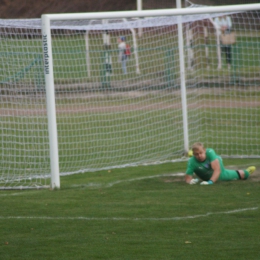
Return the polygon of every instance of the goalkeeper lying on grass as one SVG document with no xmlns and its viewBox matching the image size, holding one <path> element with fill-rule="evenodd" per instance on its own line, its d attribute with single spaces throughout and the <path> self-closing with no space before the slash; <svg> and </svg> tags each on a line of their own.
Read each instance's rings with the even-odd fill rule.
<svg viewBox="0 0 260 260">
<path fill-rule="evenodd" d="M 197 142 L 193 144 L 191 154 L 189 154 L 191 157 L 188 162 L 185 178 L 186 183 L 191 184 L 195 184 L 199 182 L 199 179 L 193 177 L 194 173 L 202 180 L 201 185 L 207 185 L 214 184 L 217 180 L 223 181 L 240 180 L 238 179 L 244 180 L 248 178 L 250 174 L 254 172 L 256 168 L 253 166 L 248 167 L 246 170 L 233 170 L 225 169 L 223 162 L 221 157 L 217 155 L 213 149 L 209 148 L 206 149 L 202 143 Z"/>
</svg>

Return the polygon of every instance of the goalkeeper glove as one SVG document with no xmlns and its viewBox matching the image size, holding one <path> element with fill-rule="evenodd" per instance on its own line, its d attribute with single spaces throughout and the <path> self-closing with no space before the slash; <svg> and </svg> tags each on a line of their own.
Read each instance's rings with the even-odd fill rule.
<svg viewBox="0 0 260 260">
<path fill-rule="evenodd" d="M 211 180 L 207 181 L 204 181 L 199 184 L 201 185 L 211 185 L 215 183 Z"/>
<path fill-rule="evenodd" d="M 192 185 L 194 184 L 197 184 L 199 181 L 200 180 L 196 178 L 192 178 L 194 179 L 190 179 L 192 180 L 188 183 Z"/>
</svg>

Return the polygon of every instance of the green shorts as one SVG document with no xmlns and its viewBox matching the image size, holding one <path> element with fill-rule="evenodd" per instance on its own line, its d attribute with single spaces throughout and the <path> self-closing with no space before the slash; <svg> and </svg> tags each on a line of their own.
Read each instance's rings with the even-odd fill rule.
<svg viewBox="0 0 260 260">
<path fill-rule="evenodd" d="M 236 170 L 231 170 L 225 169 L 222 171 L 221 172 L 220 176 L 218 180 L 225 181 L 238 180 L 239 178 L 239 176 Z"/>
<path fill-rule="evenodd" d="M 223 181 L 227 181 L 236 180 L 240 179 L 238 174 L 236 170 L 225 169 L 223 162 L 221 157 L 218 158 L 220 165 L 221 173 L 218 180 Z"/>
</svg>

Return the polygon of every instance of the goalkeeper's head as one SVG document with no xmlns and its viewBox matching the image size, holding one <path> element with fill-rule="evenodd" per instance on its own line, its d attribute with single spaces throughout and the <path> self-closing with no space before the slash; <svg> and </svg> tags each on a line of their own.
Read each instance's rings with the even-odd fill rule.
<svg viewBox="0 0 260 260">
<path fill-rule="evenodd" d="M 204 143 L 197 142 L 193 144 L 192 147 L 193 156 L 199 161 L 201 162 L 205 161 L 206 157 L 206 150 L 203 144 Z"/>
</svg>

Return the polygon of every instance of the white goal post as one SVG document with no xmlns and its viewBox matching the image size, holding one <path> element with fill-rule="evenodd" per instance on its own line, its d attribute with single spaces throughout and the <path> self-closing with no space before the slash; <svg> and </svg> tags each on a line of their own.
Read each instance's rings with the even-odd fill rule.
<svg viewBox="0 0 260 260">
<path fill-rule="evenodd" d="M 57 20 L 69 20 L 92 19 L 105 19 L 126 18 L 145 17 L 168 16 L 178 15 L 180 17 L 182 15 L 201 14 L 205 13 L 206 14 L 222 12 L 222 13 L 229 12 L 233 12 L 251 10 L 255 10 L 260 8 L 260 4 L 254 4 L 250 5 L 245 5 L 227 6 L 213 7 L 190 9 L 162 10 L 123 12 L 90 13 L 66 14 L 58 14 L 42 15 L 42 26 L 43 42 L 47 44 L 44 50 L 45 60 L 44 58 L 45 65 L 45 72 L 46 88 L 48 104 L 49 133 L 50 135 L 50 146 L 52 173 L 52 187 L 59 187 L 59 170 L 58 166 L 59 162 L 58 149 L 58 144 L 56 123 L 55 100 L 54 82 L 53 69 L 52 52 L 51 37 L 50 22 Z M 183 118 L 187 119 L 186 100 L 185 84 L 181 84 L 182 94 L 183 114 Z M 180 64 L 181 83 L 185 83 L 184 54 L 180 54 Z M 187 133 L 184 137 L 184 142 L 188 144 L 187 140 L 188 138 L 188 125 L 184 120 L 184 133 Z M 188 146 L 184 147 L 184 151 L 188 152 Z M 178 41 L 182 44 L 183 41 Z M 180 49 L 183 46 L 179 46 Z M 48 70 L 46 70 L 47 66 Z"/>
<path fill-rule="evenodd" d="M 260 4 L 187 8 L 141 11 L 67 14 L 44 14 L 41 19 L 11 20 L 0 20 L 1 97 L 1 166 L 0 189 L 51 188 L 60 188 L 60 176 L 104 170 L 109 172 L 114 169 L 142 165 L 148 165 L 187 160 L 186 154 L 193 142 L 200 141 L 213 148 L 223 157 L 246 158 L 260 158 L 260 136 L 259 132 L 260 112 L 260 36 L 259 32 L 260 16 Z M 224 47 L 216 41 L 216 31 L 211 21 L 226 14 L 232 18 L 233 28 L 237 36 L 237 41 L 232 47 L 232 65 L 230 71 L 227 66 Z M 218 48 L 222 51 L 221 55 L 222 67 L 217 69 L 219 63 Z M 138 32 L 142 32 L 138 38 Z"/>
</svg>

